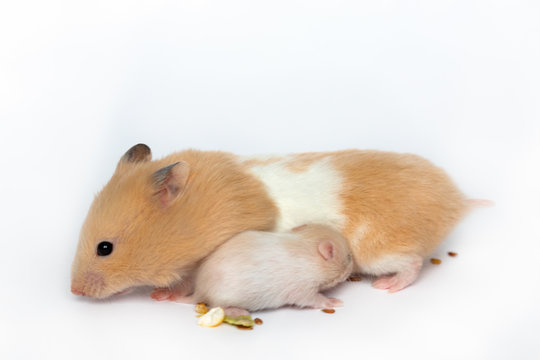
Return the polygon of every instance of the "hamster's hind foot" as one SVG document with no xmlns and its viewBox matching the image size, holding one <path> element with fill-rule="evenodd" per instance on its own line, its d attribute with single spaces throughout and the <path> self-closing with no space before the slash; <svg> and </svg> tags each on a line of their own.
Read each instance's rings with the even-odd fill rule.
<svg viewBox="0 0 540 360">
<path fill-rule="evenodd" d="M 325 304 L 324 308 L 328 308 L 343 307 L 343 301 L 339 299 L 335 298 L 328 298 Z"/>
<path fill-rule="evenodd" d="M 389 293 L 393 293 L 403 289 L 408 286 L 415 281 L 422 266 L 422 258 L 418 256 L 413 258 L 409 264 L 400 271 L 390 275 L 383 275 L 378 277 L 373 281 L 372 286 L 378 289 L 388 290 Z"/>
<path fill-rule="evenodd" d="M 229 306 L 224 308 L 226 317 L 227 316 L 235 317 L 240 316 L 249 316 L 251 315 L 250 312 L 245 309 L 242 308 Z"/>
<path fill-rule="evenodd" d="M 321 293 L 317 293 L 311 296 L 306 296 L 302 295 L 292 304 L 302 307 L 307 307 L 317 309 L 321 309 L 339 307 L 343 307 L 343 301 L 339 299 L 335 298 L 328 298 Z"/>
</svg>

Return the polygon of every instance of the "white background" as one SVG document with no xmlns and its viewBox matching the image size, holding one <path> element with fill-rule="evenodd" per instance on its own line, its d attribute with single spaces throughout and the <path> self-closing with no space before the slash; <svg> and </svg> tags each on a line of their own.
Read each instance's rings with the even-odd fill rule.
<svg viewBox="0 0 540 360">
<path fill-rule="evenodd" d="M 539 359 L 540 285 L 539 277 L 540 153 L 540 9 L 538 1 L 405 1 L 275 0 L 271 1 L 207 0 L 149 1 L 3 1 L 0 6 L 0 246 L 0 359 L 242 358 L 249 355 L 255 358 L 454 359 Z M 249 154 L 369 148 L 421 154 L 447 170 L 467 195 L 494 200 L 496 207 L 477 210 L 464 220 L 434 254 L 444 261 L 439 267 L 427 263 L 416 284 L 392 296 L 371 288 L 369 282 L 347 283 L 331 293 L 346 302 L 333 316 L 314 310 L 283 309 L 256 314 L 266 322 L 249 333 L 225 326 L 214 329 L 198 328 L 192 307 L 174 303 L 156 303 L 148 297 L 149 289 L 101 302 L 73 296 L 69 290 L 69 271 L 81 224 L 94 193 L 106 182 L 121 155 L 138 141 L 151 145 L 155 158 L 183 148 L 215 149 Z M 447 250 L 458 251 L 457 259 L 445 255 Z"/>
</svg>

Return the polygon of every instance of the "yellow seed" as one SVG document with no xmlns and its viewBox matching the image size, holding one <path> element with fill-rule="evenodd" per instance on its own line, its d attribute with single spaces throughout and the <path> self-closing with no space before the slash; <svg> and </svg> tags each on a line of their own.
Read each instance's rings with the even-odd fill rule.
<svg viewBox="0 0 540 360">
<path fill-rule="evenodd" d="M 198 322 L 200 326 L 209 327 L 214 327 L 220 325 L 223 321 L 225 314 L 224 309 L 220 307 L 216 307 L 211 309 L 205 314 L 200 317 Z"/>
<path fill-rule="evenodd" d="M 259 318 L 255 318 L 254 320 L 255 324 L 260 325 L 264 324 L 263 323 L 263 321 Z"/>
<path fill-rule="evenodd" d="M 197 303 L 195 307 L 195 311 L 200 314 L 206 314 L 209 310 L 206 305 L 207 304 L 201 303 Z"/>
<path fill-rule="evenodd" d="M 441 264 L 442 261 L 439 259 L 435 258 L 431 258 L 430 260 L 432 264 L 438 265 Z"/>
<path fill-rule="evenodd" d="M 348 279 L 348 281 L 357 282 L 362 280 L 362 277 L 360 276 L 350 276 Z"/>
<path fill-rule="evenodd" d="M 335 310 L 333 309 L 322 309 L 322 312 L 329 313 L 335 313 Z"/>
<path fill-rule="evenodd" d="M 448 255 L 452 257 L 456 257 L 458 254 L 455 252 L 448 252 Z"/>
</svg>

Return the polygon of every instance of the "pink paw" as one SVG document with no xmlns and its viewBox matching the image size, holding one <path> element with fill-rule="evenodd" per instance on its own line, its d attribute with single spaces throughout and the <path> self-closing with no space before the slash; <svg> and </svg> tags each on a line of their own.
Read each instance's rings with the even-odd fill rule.
<svg viewBox="0 0 540 360">
<path fill-rule="evenodd" d="M 403 289 L 408 286 L 415 281 L 422 266 L 423 258 L 417 255 L 413 255 L 415 256 L 410 256 L 409 264 L 403 266 L 401 270 L 396 273 L 392 275 L 386 275 L 380 276 L 372 282 L 372 286 L 379 289 L 386 289 L 389 293 L 393 293 Z"/>
<path fill-rule="evenodd" d="M 152 291 L 151 296 L 154 299 L 158 301 L 162 301 L 166 300 L 175 301 L 176 297 L 174 293 L 171 289 L 167 288 L 157 288 Z"/>
<path fill-rule="evenodd" d="M 343 307 L 343 301 L 339 299 L 335 298 L 328 298 L 323 307 L 324 308 L 328 308 Z"/>
<path fill-rule="evenodd" d="M 242 308 L 234 307 L 225 307 L 225 315 L 228 316 L 234 317 L 241 316 L 250 316 L 250 312 Z"/>
<path fill-rule="evenodd" d="M 373 281 L 372 286 L 379 289 L 388 290 L 389 293 L 393 293 L 401 290 L 406 287 L 412 282 L 407 278 L 405 278 L 399 274 L 392 275 L 386 275 L 378 277 L 377 279 Z"/>
</svg>

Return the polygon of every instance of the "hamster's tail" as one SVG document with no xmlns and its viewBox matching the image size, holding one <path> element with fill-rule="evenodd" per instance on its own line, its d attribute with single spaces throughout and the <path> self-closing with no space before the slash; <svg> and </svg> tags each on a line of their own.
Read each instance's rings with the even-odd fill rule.
<svg viewBox="0 0 540 360">
<path fill-rule="evenodd" d="M 491 207 L 495 205 L 495 204 L 493 201 L 484 199 L 467 199 L 465 202 L 467 206 L 471 209 L 473 208 L 486 207 Z"/>
</svg>

